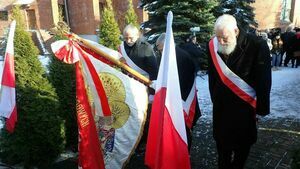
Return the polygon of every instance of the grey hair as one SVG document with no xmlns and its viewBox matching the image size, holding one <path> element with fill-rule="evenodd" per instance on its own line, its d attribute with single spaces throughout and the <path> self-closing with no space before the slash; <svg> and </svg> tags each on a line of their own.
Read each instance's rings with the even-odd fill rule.
<svg viewBox="0 0 300 169">
<path fill-rule="evenodd" d="M 163 44 L 164 44 L 165 39 L 165 35 L 167 34 L 163 33 L 157 38 L 156 43 L 156 45 Z"/>
<path fill-rule="evenodd" d="M 126 26 L 123 31 L 123 35 L 125 35 L 125 33 L 130 32 L 130 31 L 135 33 L 137 33 L 135 34 L 139 36 L 139 32 L 138 28 L 131 24 L 130 24 Z"/>
<path fill-rule="evenodd" d="M 293 25 L 289 25 L 286 29 L 286 32 L 289 32 L 293 30 Z"/>
<path fill-rule="evenodd" d="M 214 29 L 215 33 L 218 29 L 220 29 L 228 28 L 234 30 L 238 28 L 237 26 L 237 22 L 235 18 L 231 15 L 227 14 L 224 14 L 217 18 L 217 19 L 214 25 Z"/>
</svg>

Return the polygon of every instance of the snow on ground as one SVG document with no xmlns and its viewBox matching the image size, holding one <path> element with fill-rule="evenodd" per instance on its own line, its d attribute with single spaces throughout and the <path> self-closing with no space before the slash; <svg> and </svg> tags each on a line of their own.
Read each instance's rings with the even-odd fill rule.
<svg viewBox="0 0 300 169">
<path fill-rule="evenodd" d="M 279 67 L 280 69 L 272 72 L 272 77 L 271 102 L 271 113 L 264 118 L 280 118 L 284 117 L 300 119 L 300 68 Z M 208 86 L 208 78 L 206 74 L 202 76 L 198 76 L 196 80 L 197 84 L 198 91 L 198 95 L 200 107 L 202 114 L 202 118 L 209 120 L 213 119 L 212 118 L 212 106 Z M 2 123 L 0 120 L 0 128 L 2 128 Z M 46 59 L 48 58 L 43 58 Z"/>
<path fill-rule="evenodd" d="M 270 100 L 271 104 L 271 113 L 265 117 L 267 118 L 280 118 L 284 117 L 300 119 L 300 68 L 280 67 L 279 70 L 272 71 L 272 81 L 271 96 Z M 201 118 L 205 118 L 211 121 L 212 117 L 212 107 L 209 93 L 208 84 L 208 79 L 207 75 L 201 77 L 197 76 L 197 81 L 198 95 L 200 107 L 202 114 Z"/>
</svg>

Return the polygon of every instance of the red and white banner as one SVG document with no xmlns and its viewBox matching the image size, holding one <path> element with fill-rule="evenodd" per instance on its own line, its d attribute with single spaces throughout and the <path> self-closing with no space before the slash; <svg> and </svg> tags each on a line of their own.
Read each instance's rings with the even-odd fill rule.
<svg viewBox="0 0 300 169">
<path fill-rule="evenodd" d="M 190 92 L 186 100 L 184 101 L 183 99 L 183 106 L 185 121 L 186 125 L 190 130 L 192 127 L 196 111 L 196 101 L 197 97 L 196 90 L 197 92 L 196 85 L 196 80 L 195 80 L 192 87 Z"/>
<path fill-rule="evenodd" d="M 188 150 L 187 140 L 184 117 L 178 74 L 174 39 L 172 29 L 172 23 L 173 15 L 170 11 L 167 18 L 167 29 L 163 52 L 156 85 L 156 92 L 154 98 L 150 120 L 147 144 L 146 147 L 145 164 L 152 169 L 187 169 L 191 168 Z"/>
<path fill-rule="evenodd" d="M 9 132 L 13 132 L 15 127 L 15 123 L 17 122 L 17 115 L 16 100 L 15 81 L 14 60 L 14 34 L 16 25 L 16 21 L 13 21 L 10 26 L 10 27 L 5 55 L 3 70 L 1 85 L 0 102 L 0 116 L 2 116 L 6 118 L 6 128 Z"/>
<path fill-rule="evenodd" d="M 123 41 L 119 47 L 119 51 L 124 59 L 126 60 L 126 62 L 128 65 L 129 66 L 138 72 L 146 77 L 150 78 L 149 77 L 149 75 L 146 71 L 142 69 L 133 62 L 127 54 L 125 50 L 124 43 Z"/>
<path fill-rule="evenodd" d="M 215 37 L 209 41 L 209 48 L 213 63 L 223 83 L 234 93 L 243 100 L 250 104 L 253 108 L 256 108 L 256 94 L 255 90 L 242 79 L 228 68 L 227 66 L 217 52 L 218 51 L 217 44 L 217 38 Z"/>
<path fill-rule="evenodd" d="M 79 128 L 80 138 L 80 145 L 79 150 L 81 168 L 94 168 L 92 167 L 84 167 L 84 163 L 95 163 L 99 156 L 93 156 L 93 152 L 88 151 L 102 151 L 104 164 L 106 169 L 122 168 L 136 147 L 139 140 L 145 119 L 147 107 L 147 87 L 141 83 L 110 66 L 108 61 L 86 47 L 73 41 L 58 41 L 52 44 L 52 49 L 56 56 L 62 60 L 69 61 L 80 61 L 76 63 L 81 70 L 77 69 L 77 74 L 81 73 L 84 83 L 84 88 L 82 92 L 85 91 L 87 97 L 81 101 L 81 103 L 88 102 L 91 110 L 87 109 L 84 110 L 94 118 L 88 120 L 90 126 L 94 126 L 95 130 L 86 133 L 83 129 Z M 118 52 L 93 42 L 89 41 L 93 46 L 98 48 L 107 54 L 118 59 Z M 79 109 L 77 105 L 78 124 L 86 124 L 86 114 L 80 117 L 81 113 L 78 110 L 82 110 L 82 108 Z M 97 136 L 98 145 L 92 144 L 87 144 L 89 139 L 83 140 L 83 138 L 91 138 L 91 135 Z M 83 145 L 90 145 L 90 147 L 86 147 Z M 77 88 L 81 85 L 77 83 Z M 77 102 L 79 98 L 77 94 Z M 94 125 L 90 125 L 92 121 Z"/>
</svg>

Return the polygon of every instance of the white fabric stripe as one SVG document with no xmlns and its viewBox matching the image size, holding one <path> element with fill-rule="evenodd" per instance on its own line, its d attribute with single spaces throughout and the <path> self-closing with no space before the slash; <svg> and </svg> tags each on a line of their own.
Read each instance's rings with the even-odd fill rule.
<svg viewBox="0 0 300 169">
<path fill-rule="evenodd" d="M 16 105 L 16 97 L 15 88 L 10 87 L 5 85 L 2 85 L 2 80 L 1 78 L 1 82 L 0 101 L 0 116 L 2 116 L 6 118 L 9 118 L 11 115 Z M 7 59 L 14 59 L 14 36 L 16 24 L 16 23 L 15 19 L 11 24 L 6 47 L 5 57 L 4 61 L 3 70 L 6 69 L 7 63 Z M 7 78 L 3 76 L 2 76 L 2 78 Z M 11 57 L 13 58 L 8 58 Z"/>
<path fill-rule="evenodd" d="M 92 96 L 94 100 L 94 103 L 96 114 L 100 116 L 104 116 L 103 115 L 102 107 L 100 103 L 100 98 L 99 98 L 97 93 L 96 88 L 92 80 L 92 77 L 84 60 L 77 48 L 73 46 L 69 46 L 73 52 L 73 57 L 75 60 L 80 59 L 82 64 L 82 72 L 86 83 L 87 81 L 90 88 Z M 55 53 L 62 48 L 70 44 L 68 40 L 60 40 L 51 44 L 52 51 Z M 93 57 L 91 56 L 87 53 L 88 56 Z"/>
<path fill-rule="evenodd" d="M 124 163 L 127 159 L 134 149 L 139 139 L 139 137 L 142 133 L 142 127 L 145 120 L 148 101 L 147 87 L 143 84 L 117 70 L 102 62 L 94 58 L 90 58 L 98 73 L 108 73 L 112 75 L 121 80 L 123 85 L 126 92 L 125 100 L 122 100 L 118 97 L 115 98 L 111 97 L 113 103 L 119 103 L 121 102 L 127 105 L 130 110 L 130 113 L 128 119 L 121 128 L 116 128 L 115 132 L 114 141 L 114 146 L 112 152 L 107 152 L 105 158 L 105 169 L 117 169 L 122 168 Z M 103 127 L 103 125 L 99 122 L 95 124 L 98 126 Z M 126 113 L 125 111 L 118 115 L 125 115 Z M 105 126 L 105 129 L 108 129 L 107 126 Z M 114 115 L 115 111 L 111 113 Z M 120 87 L 119 90 L 123 90 Z"/>
<path fill-rule="evenodd" d="M 130 67 L 132 68 L 141 74 L 147 77 L 148 78 L 149 78 L 149 74 L 145 71 L 139 67 L 130 59 L 125 50 L 124 46 L 124 42 L 122 42 L 120 46 L 122 56 L 125 58 L 126 62 L 129 66 Z"/>
<path fill-rule="evenodd" d="M 182 100 L 183 104 L 183 108 L 184 110 L 187 114 L 188 116 L 190 112 L 190 110 L 189 112 L 192 103 L 194 99 L 196 90 L 196 80 L 194 80 L 194 82 L 190 92 L 186 100 L 187 101 Z"/>
<path fill-rule="evenodd" d="M 223 61 L 217 52 L 217 39 L 215 36 L 213 40 L 214 46 L 214 52 L 215 52 L 218 63 L 224 75 L 228 78 L 237 86 L 243 91 L 256 100 L 256 93 L 254 89 L 250 86 L 242 79 L 229 69 L 225 63 Z"/>
<path fill-rule="evenodd" d="M 10 117 L 13 110 L 16 104 L 15 88 L 13 88 L 3 85 L 1 90 L 0 105 L 0 116 L 2 116 L 6 118 L 8 118 Z"/>
<path fill-rule="evenodd" d="M 97 92 L 94 82 L 93 84 L 92 76 L 84 59 L 80 53 L 79 52 L 77 48 L 73 47 L 73 55 L 77 55 L 79 57 L 82 64 L 83 75 L 85 79 L 85 82 L 88 82 L 88 86 L 90 87 L 92 98 L 93 96 L 94 103 L 93 101 L 95 108 L 95 113 L 100 116 L 104 116 L 103 114 L 101 102 Z M 88 57 L 92 57 L 87 52 Z"/>
<path fill-rule="evenodd" d="M 110 56 L 117 60 L 121 58 L 122 57 L 120 53 L 119 52 L 112 49 L 106 47 L 100 44 L 90 40 L 86 39 L 85 40 L 87 41 L 95 47 L 98 48 L 105 53 Z"/>
<path fill-rule="evenodd" d="M 161 64 L 165 65 L 166 66 L 164 70 L 165 76 L 167 80 L 165 86 L 166 84 L 166 97 L 165 104 L 168 110 L 174 126 L 183 141 L 187 144 L 187 139 L 185 125 L 183 109 L 182 102 L 181 93 L 180 89 L 178 73 L 176 57 L 174 37 L 173 38 L 172 24 L 173 16 L 172 12 L 168 12 L 167 22 L 166 39 L 165 39 L 163 51 L 162 58 L 165 58 Z"/>
<path fill-rule="evenodd" d="M 6 53 L 8 53 L 12 55 L 13 57 L 14 53 L 14 46 L 13 42 L 14 38 L 14 34 L 16 25 L 16 21 L 14 21 L 16 20 L 12 21 L 10 28 L 9 35 L 8 34 L 8 39 L 6 47 Z"/>
</svg>

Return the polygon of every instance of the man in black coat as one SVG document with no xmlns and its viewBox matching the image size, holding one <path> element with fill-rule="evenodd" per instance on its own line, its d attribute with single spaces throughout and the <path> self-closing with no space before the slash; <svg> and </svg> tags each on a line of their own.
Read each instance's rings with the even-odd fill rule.
<svg viewBox="0 0 300 169">
<path fill-rule="evenodd" d="M 200 70 L 200 66 L 203 58 L 200 58 L 204 55 L 200 47 L 200 46 L 197 45 L 197 40 L 195 35 L 191 35 L 189 38 L 189 41 L 179 47 L 181 48 L 190 54 L 190 56 L 191 56 L 196 68 L 196 71 L 199 71 Z"/>
<path fill-rule="evenodd" d="M 184 50 L 176 46 L 175 48 L 178 72 L 180 87 L 182 100 L 186 102 L 191 92 L 191 90 L 194 90 L 193 86 L 195 81 L 196 73 L 196 69 L 190 55 Z M 190 151 L 192 140 L 192 130 L 198 119 L 201 115 L 197 97 L 196 96 L 195 109 L 194 107 L 195 113 L 191 125 L 187 124 L 187 120 L 185 120 L 186 122 L 186 126 L 188 142 L 189 149 Z M 162 33 L 159 37 L 156 42 L 156 46 L 159 51 L 159 56 L 157 56 L 158 64 L 160 64 L 161 58 L 161 54 L 164 46 L 165 34 L 166 33 Z"/>
<path fill-rule="evenodd" d="M 134 69 L 145 76 L 146 76 L 151 80 L 153 80 L 157 78 L 158 68 L 156 59 L 154 55 L 154 52 L 151 45 L 142 38 L 138 29 L 134 26 L 130 24 L 124 28 L 123 32 L 123 36 L 124 40 L 120 46 L 119 48 L 120 52 L 128 65 L 132 68 Z"/>
<path fill-rule="evenodd" d="M 293 27 L 291 26 L 289 26 L 286 31 L 286 32 L 281 35 L 281 38 L 283 42 L 283 49 L 281 55 L 282 55 L 281 57 L 282 59 L 285 52 L 286 54 L 286 56 L 284 62 L 284 66 L 288 66 L 289 61 L 292 60 L 292 64 L 294 65 L 293 51 L 292 47 L 293 45 L 292 41 L 293 43 L 293 38 L 295 34 L 296 33 L 292 32 Z"/>
<path fill-rule="evenodd" d="M 233 16 L 225 14 L 219 17 L 216 22 L 214 27 L 215 35 L 209 43 L 208 55 L 209 61 L 208 73 L 209 79 L 209 88 L 213 106 L 213 135 L 216 142 L 218 154 L 218 163 L 219 169 L 242 169 L 248 156 L 251 147 L 257 140 L 256 114 L 264 116 L 270 113 L 270 101 L 271 75 L 270 52 L 266 42 L 252 34 L 247 34 L 239 30 L 237 26 L 236 20 Z"/>
<path fill-rule="evenodd" d="M 119 47 L 119 50 L 122 56 L 121 61 L 125 62 L 132 68 L 141 74 L 147 77 L 151 80 L 156 80 L 158 71 L 157 61 L 155 55 L 154 57 L 154 52 L 151 45 L 142 38 L 138 29 L 133 25 L 129 24 L 124 28 L 123 33 L 123 37 L 124 41 L 122 43 Z M 152 97 L 155 92 L 152 88 L 148 88 L 149 98 L 149 102 L 147 111 L 147 115 L 145 123 L 142 137 L 138 146 L 136 150 L 137 153 L 144 153 L 148 132 L 150 115 L 151 111 L 152 101 Z"/>
</svg>

